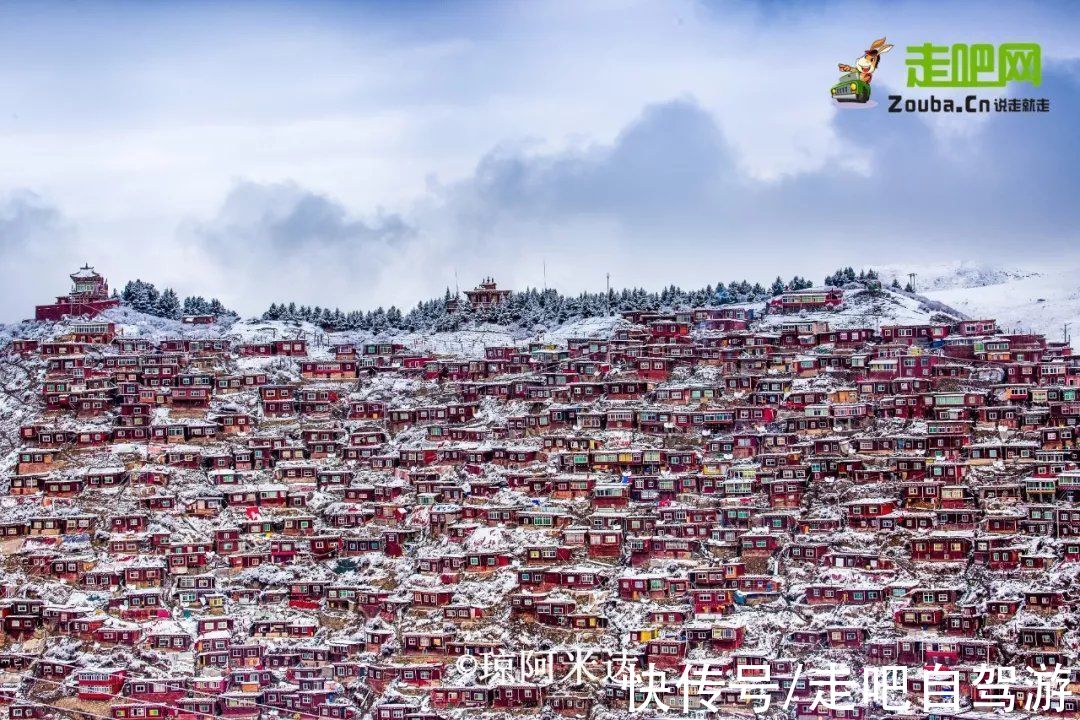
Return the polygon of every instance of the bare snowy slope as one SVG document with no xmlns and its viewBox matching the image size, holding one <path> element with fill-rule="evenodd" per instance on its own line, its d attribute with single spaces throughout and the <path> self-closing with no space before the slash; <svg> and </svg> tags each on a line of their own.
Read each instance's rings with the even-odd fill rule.
<svg viewBox="0 0 1080 720">
<path fill-rule="evenodd" d="M 819 320 L 829 323 L 834 328 L 870 327 L 876 329 L 882 325 L 903 324 L 919 324 L 934 321 L 952 321 L 963 319 L 965 314 L 937 300 L 917 295 L 885 289 L 879 292 L 869 292 L 856 285 L 850 285 L 845 290 L 844 304 L 839 311 L 804 312 L 797 315 L 798 319 Z M 772 329 L 791 322 L 795 315 L 766 315 L 761 323 L 763 328 Z"/>
<path fill-rule="evenodd" d="M 915 273 L 915 286 L 917 291 L 924 294 L 942 290 L 973 288 L 1005 283 L 1035 276 L 1040 274 L 1032 269 L 998 267 L 982 263 L 960 262 L 937 265 L 887 265 L 876 269 L 883 282 L 890 283 L 894 278 L 904 285 L 908 282 L 910 273 Z"/>
<path fill-rule="evenodd" d="M 1080 284 L 1075 271 L 1057 271 L 975 288 L 961 288 L 931 292 L 929 296 L 956 307 L 970 315 L 975 314 L 995 317 L 1004 329 L 1021 329 L 1045 334 L 1048 339 L 1062 340 L 1066 324 L 1070 326 L 1070 338 L 1073 330 L 1080 329 Z"/>
<path fill-rule="evenodd" d="M 1011 270 L 966 266 L 959 270 L 910 268 L 917 273 L 916 283 L 922 295 L 950 306 L 972 317 L 996 318 L 1003 330 L 1022 330 L 1045 334 L 1049 340 L 1062 340 L 1066 323 L 1070 326 L 1069 335 L 1080 328 L 1080 276 L 1077 269 L 1027 270 Z M 906 282 L 908 268 L 892 268 L 881 275 L 887 283 L 895 273 L 901 282 Z M 925 273 L 927 284 L 921 282 Z"/>
</svg>

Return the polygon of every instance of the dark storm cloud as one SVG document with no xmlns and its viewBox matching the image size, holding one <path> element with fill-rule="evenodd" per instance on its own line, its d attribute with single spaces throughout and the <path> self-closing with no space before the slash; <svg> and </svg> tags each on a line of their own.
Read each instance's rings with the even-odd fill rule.
<svg viewBox="0 0 1080 720">
<path fill-rule="evenodd" d="M 1047 70 L 1042 86 L 1025 94 L 1051 98 L 1051 113 L 1002 113 L 973 117 L 897 115 L 885 112 L 887 88 L 878 89 L 881 106 L 870 110 L 839 110 L 834 127 L 848 154 L 815 171 L 776 181 L 754 181 L 740 171 L 724 139 L 721 121 L 690 99 L 650 106 L 610 144 L 547 154 L 500 148 L 481 159 L 473 176 L 448 190 L 445 198 L 464 235 L 490 236 L 503 223 L 566 226 L 581 218 L 603 216 L 616 222 L 629 244 L 713 238 L 717 246 L 738 249 L 745 238 L 768 238 L 767 251 L 812 253 L 816 247 L 831 253 L 878 253 L 923 247 L 946 253 L 991 245 L 1002 250 L 1022 238 L 1051 248 L 1076 227 L 1078 212 L 1072 196 L 1080 178 L 1076 165 L 1078 85 L 1075 65 Z M 905 237 L 900 247 L 887 242 Z M 967 126 L 948 128 L 950 121 Z"/>
<path fill-rule="evenodd" d="M 59 235 L 66 238 L 68 234 L 61 212 L 32 191 L 20 191 L 0 200 L 0 251 L 6 259 L 15 257 L 14 253 L 26 251 L 33 244 L 54 239 Z"/>
<path fill-rule="evenodd" d="M 512 213 L 541 219 L 566 216 L 606 213 L 653 221 L 671 217 L 689 206 L 705 207 L 712 201 L 731 165 L 730 156 L 719 128 L 710 115 L 688 99 L 647 106 L 640 117 L 624 129 L 612 144 L 550 155 L 529 156 L 514 150 L 498 149 L 481 159 L 474 177 L 458 189 L 473 197 L 495 217 Z"/>
<path fill-rule="evenodd" d="M 399 215 L 378 211 L 370 222 L 354 218 L 341 202 L 303 188 L 294 183 L 260 183 L 245 181 L 236 184 L 222 203 L 216 216 L 209 221 L 196 224 L 191 230 L 210 248 L 230 252 L 241 252 L 257 248 L 276 255 L 286 255 L 314 251 L 339 250 L 345 253 L 356 251 L 369 251 L 374 247 L 392 247 L 412 235 L 414 231 Z"/>
<path fill-rule="evenodd" d="M 48 302 L 52 296 L 65 292 L 66 277 L 57 268 L 77 267 L 79 251 L 75 242 L 75 231 L 60 210 L 35 193 L 23 190 L 0 198 L 0 271 L 6 280 L 0 284 L 0 308 L 8 309 L 3 319 L 12 320 L 33 316 L 33 304 Z"/>
</svg>

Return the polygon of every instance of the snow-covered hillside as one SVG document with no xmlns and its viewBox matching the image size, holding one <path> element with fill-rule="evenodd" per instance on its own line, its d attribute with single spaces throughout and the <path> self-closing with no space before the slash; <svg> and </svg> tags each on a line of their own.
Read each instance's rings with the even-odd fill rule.
<svg viewBox="0 0 1080 720">
<path fill-rule="evenodd" d="M 1065 323 L 1080 330 L 1080 286 L 1076 270 L 1042 271 L 998 268 L 965 263 L 939 267 L 889 266 L 878 271 L 886 285 L 894 278 L 906 284 L 908 272 L 916 272 L 917 295 L 888 290 L 872 294 L 850 288 L 842 311 L 804 314 L 805 319 L 826 321 L 836 327 L 874 326 L 966 317 L 996 317 L 1004 330 L 1020 329 L 1041 332 L 1051 339 L 1061 339 Z M 327 332 L 307 322 L 244 320 L 225 325 L 187 325 L 124 308 L 107 311 L 102 319 L 116 323 L 123 335 L 157 340 L 180 337 L 196 339 L 224 337 L 237 341 L 267 341 L 286 338 L 310 339 L 312 353 L 328 352 L 330 344 L 384 339 L 362 330 Z M 522 343 L 529 340 L 560 343 L 571 337 L 606 336 L 623 321 L 618 317 L 587 317 L 544 329 L 482 325 L 460 330 L 440 332 L 407 332 L 393 338 L 423 353 L 482 356 L 486 345 Z M 0 326 L 0 345 L 15 337 L 43 339 L 65 334 L 66 324 L 27 322 Z M 764 330 L 792 320 L 793 316 L 766 316 L 760 325 Z M 754 304 L 759 314 L 766 303 Z"/>
<path fill-rule="evenodd" d="M 1078 269 L 1009 269 L 984 266 L 962 265 L 942 268 L 890 267 L 880 273 L 886 283 L 895 276 L 904 284 L 908 272 L 917 272 L 916 282 L 919 292 L 926 297 L 946 304 L 971 317 L 996 318 L 1004 330 L 1023 330 L 1044 334 L 1050 340 L 1062 340 L 1066 323 L 1070 326 L 1069 335 L 1080 328 L 1080 277 Z"/>
<path fill-rule="evenodd" d="M 473 325 L 470 314 L 406 327 L 467 327 L 463 330 L 373 337 L 364 331 L 330 332 L 306 321 L 253 319 L 192 326 L 118 307 L 99 316 L 110 323 L 26 322 L 0 331 L 17 342 L 0 362 L 0 624 L 0 642 L 14 672 L 0 674 L 1 695 L 99 717 L 149 701 L 146 688 L 165 688 L 162 709 L 270 720 L 310 704 L 300 715 L 366 720 L 400 712 L 404 717 L 553 718 L 571 701 L 577 718 L 619 720 L 629 716 L 608 682 L 550 674 L 565 659 L 594 657 L 593 671 L 641 656 L 650 666 L 711 668 L 726 680 L 742 661 L 804 664 L 807 678 L 890 658 L 915 677 L 930 663 L 997 659 L 1023 678 L 1054 648 L 1075 656 L 1077 615 L 1073 594 L 1080 520 L 1039 509 L 1073 497 L 1079 450 L 1065 446 L 1062 419 L 1080 416 L 1075 399 L 1076 358 L 1037 339 L 976 337 L 964 316 L 993 314 L 983 307 L 952 308 L 939 296 L 959 292 L 959 300 L 1041 278 L 974 273 L 927 296 L 850 283 L 839 293 L 816 289 L 741 313 L 643 312 L 584 318 L 603 306 L 580 304 L 563 324 Z M 951 326 L 956 334 L 941 344 L 927 327 L 877 334 L 868 330 L 894 324 Z M 497 677 L 456 658 L 482 656 L 510 669 Z M 752 717 L 737 694 L 726 693 L 724 717 Z M 36 677 L 30 663 L 68 669 L 55 680 Z M 1025 374 L 1042 387 L 1001 381 Z"/>
<path fill-rule="evenodd" d="M 330 357 L 330 348 L 336 344 L 361 343 L 387 338 L 362 331 L 326 332 L 311 323 L 254 319 L 241 320 L 224 325 L 190 325 L 141 313 L 127 306 L 103 312 L 101 319 L 114 322 L 122 336 L 144 338 L 156 342 L 170 338 L 204 339 L 222 337 L 238 342 L 268 342 L 272 340 L 292 338 L 308 340 L 311 357 Z M 393 337 L 395 341 L 424 354 L 482 358 L 485 346 L 520 344 L 535 341 L 562 345 L 570 337 L 610 337 L 616 327 L 626 322 L 619 317 L 578 318 L 547 329 L 508 327 L 489 324 L 448 332 L 399 334 Z M 815 319 L 825 321 L 838 328 L 859 327 L 877 327 L 883 324 L 914 323 L 960 318 L 962 313 L 928 298 L 889 291 L 870 293 L 849 287 L 844 307 L 839 311 L 790 315 L 767 315 L 756 324 L 767 331 L 794 319 Z M 0 456 L 9 454 L 16 448 L 16 428 L 36 409 L 35 398 L 29 390 L 30 377 L 17 360 L 11 359 L 0 367 L 0 411 L 9 421 L 0 425 Z M 27 322 L 0 326 L 0 347 L 16 338 L 47 340 L 69 333 L 71 322 Z M 239 364 L 246 369 L 277 367 L 274 360 L 266 358 L 245 358 Z M 961 300 L 960 305 L 966 314 L 983 315 L 988 313 Z M 753 305 L 759 316 L 764 309 L 764 302 Z"/>
<path fill-rule="evenodd" d="M 1041 271 L 968 264 L 938 266 L 887 266 L 878 271 L 885 284 L 896 278 L 905 285 L 909 272 L 916 272 L 917 294 L 898 292 L 865 293 L 850 289 L 842 311 L 804 314 L 802 318 L 824 320 L 836 327 L 877 326 L 884 324 L 925 322 L 935 318 L 985 317 L 998 319 L 1003 329 L 1020 329 L 1043 333 L 1050 339 L 1061 339 L 1065 323 L 1080 330 L 1080 283 L 1074 270 Z M 122 334 L 156 340 L 172 337 L 197 338 L 224 337 L 239 341 L 267 341 L 286 338 L 304 338 L 311 341 L 311 351 L 316 355 L 337 343 L 362 342 L 383 338 L 361 330 L 329 333 L 307 322 L 242 320 L 226 325 L 185 325 L 122 307 L 105 312 L 102 318 L 116 323 Z M 606 336 L 623 320 L 615 317 L 593 317 L 573 320 L 551 328 L 536 329 L 485 324 L 458 331 L 429 333 L 418 332 L 395 335 L 395 340 L 424 353 L 481 356 L 486 345 L 501 345 L 535 341 L 560 343 L 569 337 Z M 0 326 L 0 346 L 15 338 L 47 338 L 65 333 L 66 324 L 25 322 Z M 791 320 L 791 316 L 770 316 L 760 323 L 765 330 Z M 765 303 L 755 304 L 759 314 Z"/>
<path fill-rule="evenodd" d="M 530 341 L 561 344 L 569 338 L 610 336 L 614 329 L 625 322 L 621 317 L 600 317 L 578 318 L 550 328 L 530 328 L 483 324 L 460 330 L 441 332 L 410 332 L 391 335 L 377 335 L 364 331 L 328 332 L 308 322 L 252 319 L 239 320 L 225 325 L 186 325 L 176 321 L 145 314 L 124 306 L 104 312 L 99 318 L 115 323 L 121 335 L 158 341 L 170 338 L 203 339 L 221 337 L 240 342 L 266 342 L 279 339 L 305 339 L 309 341 L 309 352 L 316 356 L 328 354 L 332 344 L 359 343 L 390 338 L 415 350 L 428 353 L 483 357 L 484 346 L 519 344 Z M 938 316 L 942 319 L 959 319 L 963 313 L 932 298 L 887 290 L 876 293 L 865 292 L 855 285 L 847 289 L 846 302 L 841 310 L 798 315 L 765 315 L 758 324 L 763 329 L 772 329 L 795 318 L 823 320 L 838 328 L 926 322 Z M 28 322 L 0 326 L 0 345 L 14 338 L 48 339 L 70 332 L 70 323 Z M 762 316 L 766 303 L 747 304 Z"/>
<path fill-rule="evenodd" d="M 1039 275 L 1035 270 L 1010 267 L 999 267 L 983 263 L 960 262 L 940 265 L 888 265 L 876 269 L 879 275 L 885 283 L 889 283 L 895 278 L 903 285 L 908 282 L 910 273 L 914 273 L 916 288 L 920 293 L 928 293 L 936 291 L 979 287 L 1010 282 Z"/>
<path fill-rule="evenodd" d="M 846 288 L 844 304 L 839 311 L 804 312 L 799 315 L 799 319 L 820 320 L 835 328 L 871 327 L 876 329 L 882 325 L 901 324 L 917 324 L 935 321 L 954 321 L 963 318 L 965 314 L 939 301 L 918 295 L 884 289 L 879 292 L 867 292 L 854 285 Z M 760 325 L 766 329 L 774 329 L 793 320 L 792 315 L 766 315 Z"/>
</svg>

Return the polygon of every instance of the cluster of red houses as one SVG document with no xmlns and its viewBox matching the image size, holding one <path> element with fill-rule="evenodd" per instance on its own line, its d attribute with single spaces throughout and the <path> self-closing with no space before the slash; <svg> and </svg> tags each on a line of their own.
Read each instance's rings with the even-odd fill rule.
<svg viewBox="0 0 1080 720">
<path fill-rule="evenodd" d="M 461 713 L 550 712 L 579 719 L 630 706 L 629 690 L 599 671 L 617 653 L 673 672 L 696 659 L 717 660 L 725 674 L 767 673 L 800 720 L 873 717 L 875 708 L 823 708 L 796 668 L 829 660 L 851 667 L 908 665 L 913 703 L 922 692 L 921 668 L 944 666 L 960 673 L 961 711 L 933 717 L 963 719 L 981 697 L 977 667 L 1008 664 L 1019 671 L 1013 696 L 1023 702 L 1034 690 L 1028 670 L 1074 663 L 1080 540 L 1080 362 L 1067 346 L 1037 335 L 1002 333 L 992 319 L 862 327 L 841 312 L 830 322 L 786 314 L 851 301 L 830 288 L 784 294 L 762 319 L 751 306 L 629 312 L 603 336 L 487 347 L 473 358 L 417 353 L 400 343 L 339 338 L 328 348 L 311 348 L 304 339 L 191 338 L 122 336 L 108 319 L 67 319 L 46 338 L 17 338 L 7 350 L 36 372 L 37 415 L 23 425 L 0 510 L 0 702 L 12 719 L 77 715 L 112 718 L 292 717 L 433 720 Z M 551 653 L 555 680 L 480 678 L 462 671 L 461 656 L 512 658 L 539 648 Z M 581 649 L 591 650 L 597 680 L 566 679 Z M 748 701 L 733 690 L 720 697 L 732 713 L 748 712 Z"/>
</svg>

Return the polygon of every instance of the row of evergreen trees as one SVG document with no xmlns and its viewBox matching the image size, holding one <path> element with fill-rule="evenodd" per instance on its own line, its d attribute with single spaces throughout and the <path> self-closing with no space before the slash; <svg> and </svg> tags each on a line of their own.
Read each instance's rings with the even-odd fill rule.
<svg viewBox="0 0 1080 720">
<path fill-rule="evenodd" d="M 864 270 L 860 270 L 857 275 L 853 268 L 849 266 L 848 267 L 839 269 L 831 275 L 826 276 L 824 283 L 827 286 L 832 286 L 841 287 L 849 283 L 880 283 L 879 275 L 874 269 Z"/>
<path fill-rule="evenodd" d="M 261 317 L 266 320 L 307 321 L 331 331 L 360 330 L 376 333 L 390 333 L 402 331 L 448 331 L 483 322 L 524 327 L 551 326 L 575 319 L 595 317 L 635 310 L 659 310 L 665 308 L 719 306 L 728 304 L 763 301 L 787 291 L 810 288 L 814 283 L 797 275 L 786 283 L 779 275 L 769 287 L 742 280 L 687 291 L 672 284 L 658 292 L 637 288 L 605 293 L 584 293 L 570 297 L 552 289 L 542 290 L 531 288 L 512 294 L 507 302 L 491 308 L 472 307 L 464 297 L 455 298 L 448 288 L 443 298 L 423 301 L 406 313 L 394 306 L 368 311 L 348 311 L 287 303 L 274 303 Z M 164 318 L 179 319 L 184 315 L 207 314 L 220 318 L 238 318 L 236 313 L 224 307 L 218 299 L 189 296 L 182 301 L 171 287 L 159 291 L 154 284 L 137 279 L 128 282 L 118 297 L 138 311 Z M 826 277 L 825 284 L 840 286 L 855 282 L 880 288 L 878 273 L 872 269 L 856 271 L 847 266 Z M 893 288 L 900 289 L 894 279 Z"/>
<path fill-rule="evenodd" d="M 857 275 L 851 266 L 839 269 L 831 275 L 827 275 L 823 283 L 827 286 L 836 286 L 841 287 L 850 283 L 860 283 L 872 289 L 881 289 L 880 275 L 874 269 L 860 270 Z M 890 288 L 897 291 L 902 290 L 909 293 L 914 293 L 915 289 L 910 281 L 903 286 L 895 276 L 890 283 Z"/>
<path fill-rule="evenodd" d="M 715 306 L 735 303 L 762 301 L 786 291 L 803 289 L 814 286 L 809 280 L 796 276 L 786 283 L 778 276 L 769 288 L 744 280 L 687 291 L 672 285 L 657 293 L 638 288 L 606 293 L 585 293 L 575 296 L 566 296 L 553 289 L 543 290 L 531 288 L 512 294 L 507 302 L 487 309 L 472 307 L 464 296 L 456 300 L 448 288 L 443 298 L 424 301 L 406 313 L 393 306 L 388 309 L 380 307 L 373 311 L 343 311 L 315 306 L 298 306 L 294 303 L 274 303 L 261 317 L 266 320 L 307 321 L 332 331 L 361 330 L 376 333 L 390 333 L 398 331 L 448 331 L 483 322 L 522 327 L 551 326 L 575 319 L 595 317 L 632 310 L 658 310 L 662 308 Z"/>
<path fill-rule="evenodd" d="M 177 293 L 171 287 L 159 291 L 154 284 L 137 279 L 128 282 L 119 294 L 119 298 L 136 310 L 141 312 L 159 317 L 178 320 L 184 315 L 212 315 L 219 319 L 238 318 L 237 313 L 228 309 L 216 298 L 206 299 L 200 296 L 188 296 L 181 302 Z"/>
</svg>

